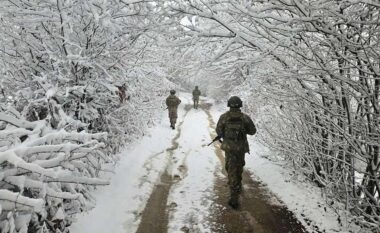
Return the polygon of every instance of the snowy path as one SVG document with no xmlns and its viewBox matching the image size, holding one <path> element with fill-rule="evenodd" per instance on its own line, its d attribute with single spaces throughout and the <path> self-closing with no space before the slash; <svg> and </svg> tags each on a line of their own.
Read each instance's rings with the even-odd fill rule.
<svg viewBox="0 0 380 233">
<path fill-rule="evenodd" d="M 241 201 L 243 205 L 239 211 L 232 210 L 225 205 L 229 194 L 222 168 L 224 157 L 218 145 L 207 147 L 208 143 L 214 135 L 215 122 L 217 111 L 211 112 L 212 104 L 203 102 L 199 110 L 192 109 L 190 96 L 186 94 L 181 94 L 182 103 L 179 112 L 179 117 L 176 130 L 170 130 L 166 114 L 163 112 L 163 123 L 150 131 L 150 135 L 144 137 L 141 141 L 127 149 L 121 155 L 121 159 L 109 186 L 104 187 L 96 192 L 97 204 L 93 210 L 78 217 L 78 221 L 70 229 L 72 233 L 101 233 L 105 232 L 120 233 L 125 232 L 129 233 L 194 232 L 307 232 L 290 211 L 261 183 L 252 179 L 252 174 L 245 170 L 243 177 L 244 191 Z"/>
<path fill-rule="evenodd" d="M 191 105 L 185 102 L 184 106 L 186 113 L 177 128 L 177 135 L 173 138 L 171 147 L 167 149 L 166 155 L 169 159 L 165 171 L 161 176 L 161 182 L 157 184 L 143 212 L 140 226 L 137 232 L 153 232 L 179 232 L 183 229 L 190 228 L 196 232 L 206 232 L 208 223 L 205 219 L 209 214 L 213 198 L 214 169 L 218 163 L 217 159 L 213 156 L 213 151 L 212 147 L 205 147 L 206 142 L 210 140 L 208 129 L 204 126 L 208 124 L 206 114 L 200 110 L 192 110 Z M 164 207 L 168 206 L 169 210 L 169 216 L 167 218 L 163 217 L 168 213 L 165 208 L 161 208 L 164 201 Z M 164 193 L 168 193 L 167 201 L 156 197 L 165 197 Z M 168 228 L 161 226 L 164 221 L 168 222 Z M 159 216 L 161 221 L 157 221 Z"/>
</svg>

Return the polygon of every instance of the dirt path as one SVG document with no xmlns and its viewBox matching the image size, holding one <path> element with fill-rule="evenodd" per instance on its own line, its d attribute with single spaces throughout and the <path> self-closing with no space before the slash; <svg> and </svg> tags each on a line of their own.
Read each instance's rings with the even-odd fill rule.
<svg viewBox="0 0 380 233">
<path fill-rule="evenodd" d="M 182 121 L 176 126 L 177 134 L 172 140 L 172 146 L 166 150 L 166 154 L 168 162 L 164 172 L 163 173 L 160 178 L 160 182 L 155 186 L 151 195 L 148 200 L 143 212 L 141 216 L 141 221 L 138 228 L 137 233 L 166 233 L 169 219 L 169 215 L 167 203 L 168 198 L 171 186 L 176 181 L 176 177 L 169 176 L 172 163 L 175 162 L 174 153 L 179 147 L 178 140 L 181 135 L 181 127 L 187 114 L 191 109 L 191 105 L 186 105 L 185 108 L 186 113 L 185 114 Z"/>
<path fill-rule="evenodd" d="M 243 233 L 247 232 L 262 233 L 282 233 L 289 232 L 296 233 L 307 232 L 304 228 L 294 216 L 270 192 L 265 186 L 251 178 L 252 176 L 248 171 L 244 171 L 243 176 L 243 182 L 244 190 L 241 196 L 241 208 L 238 210 L 233 210 L 226 205 L 229 195 L 226 178 L 223 168 L 224 162 L 224 156 L 217 143 L 215 143 L 215 154 L 219 158 L 220 164 L 215 172 L 215 178 L 214 191 L 216 195 L 215 203 L 210 211 L 210 221 L 212 232 L 229 233 Z M 167 166 L 160 178 L 160 182 L 156 184 L 143 212 L 142 212 L 140 224 L 137 231 L 139 233 L 168 233 L 169 212 L 173 207 L 167 203 L 170 191 L 173 184 L 182 181 L 172 177 L 171 168 L 173 163 L 181 162 L 173 157 L 179 146 L 178 140 L 181 135 L 181 127 L 185 119 L 187 114 L 191 109 L 192 105 L 185 105 L 185 111 L 184 120 L 177 125 L 177 135 L 173 138 L 171 147 L 160 155 L 167 155 Z M 208 115 L 209 128 L 215 129 L 215 123 L 210 112 L 211 104 L 203 103 L 199 106 Z M 180 168 L 183 169 L 182 173 L 186 174 L 186 165 L 184 161 Z M 185 227 L 182 232 L 193 232 Z M 220 177 L 220 171 L 225 175 Z M 210 135 L 212 138 L 216 135 Z"/>
<path fill-rule="evenodd" d="M 217 196 L 215 208 L 211 211 L 213 217 L 212 232 L 235 233 L 251 232 L 258 233 L 283 233 L 287 232 L 298 233 L 307 232 L 303 226 L 285 206 L 280 203 L 270 191 L 259 182 L 252 179 L 252 175 L 245 169 L 243 173 L 243 185 L 244 189 L 240 199 L 241 207 L 237 210 L 233 210 L 226 204 L 229 197 L 229 189 L 227 185 L 226 173 L 223 167 L 225 163 L 223 153 L 218 144 L 219 143 L 215 143 L 215 155 L 219 158 L 221 166 L 220 167 L 224 176 L 217 176 L 214 189 Z M 210 112 L 211 104 L 206 103 L 201 106 L 208 116 L 209 124 L 209 128 L 215 128 L 216 125 Z M 212 134 L 211 136 L 213 139 L 216 135 Z"/>
</svg>

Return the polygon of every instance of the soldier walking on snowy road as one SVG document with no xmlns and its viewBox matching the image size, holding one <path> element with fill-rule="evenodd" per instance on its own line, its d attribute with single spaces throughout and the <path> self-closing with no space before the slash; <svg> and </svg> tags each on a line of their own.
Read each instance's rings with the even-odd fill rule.
<svg viewBox="0 0 380 233">
<path fill-rule="evenodd" d="M 199 89 L 198 90 L 198 86 L 195 86 L 195 88 L 192 93 L 193 97 L 194 104 L 194 108 L 196 109 L 198 108 L 199 100 L 201 93 Z"/>
<path fill-rule="evenodd" d="M 231 109 L 220 116 L 217 124 L 216 133 L 224 139 L 220 148 L 225 151 L 225 166 L 228 176 L 228 183 L 230 190 L 230 197 L 228 204 L 235 209 L 239 207 L 239 195 L 242 190 L 242 184 L 241 184 L 243 168 L 245 164 L 245 153 L 249 152 L 249 147 L 247 139 L 247 134 L 252 135 L 256 134 L 256 128 L 251 118 L 247 115 L 241 112 L 242 102 L 240 98 L 235 95 L 228 100 L 227 106 Z"/>
<path fill-rule="evenodd" d="M 176 95 L 175 97 L 175 90 L 171 90 L 170 93 L 170 94 L 166 99 L 166 103 L 169 114 L 170 126 L 173 129 L 175 129 L 175 126 L 178 115 L 177 114 L 178 105 L 182 102 L 181 101 Z"/>
</svg>

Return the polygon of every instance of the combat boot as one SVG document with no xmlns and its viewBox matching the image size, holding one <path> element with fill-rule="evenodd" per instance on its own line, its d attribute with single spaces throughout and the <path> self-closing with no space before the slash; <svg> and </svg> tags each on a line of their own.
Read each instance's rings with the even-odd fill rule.
<svg viewBox="0 0 380 233">
<path fill-rule="evenodd" d="M 238 209 L 239 205 L 239 195 L 236 193 L 231 193 L 230 200 L 229 198 L 228 205 L 234 209 Z"/>
</svg>

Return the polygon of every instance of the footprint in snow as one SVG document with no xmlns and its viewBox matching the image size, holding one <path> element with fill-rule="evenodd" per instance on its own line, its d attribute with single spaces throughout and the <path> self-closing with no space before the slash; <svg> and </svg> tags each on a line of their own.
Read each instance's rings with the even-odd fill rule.
<svg viewBox="0 0 380 233">
<path fill-rule="evenodd" d="M 173 179 L 174 181 L 178 181 L 182 179 L 181 178 L 180 175 L 176 174 L 174 176 L 173 174 Z"/>
<path fill-rule="evenodd" d="M 171 203 L 170 203 L 169 207 L 170 209 L 174 209 L 178 206 L 177 203 L 173 202 Z"/>
<path fill-rule="evenodd" d="M 190 231 L 190 230 L 187 226 L 183 226 L 181 229 L 182 232 L 189 233 Z"/>
</svg>

